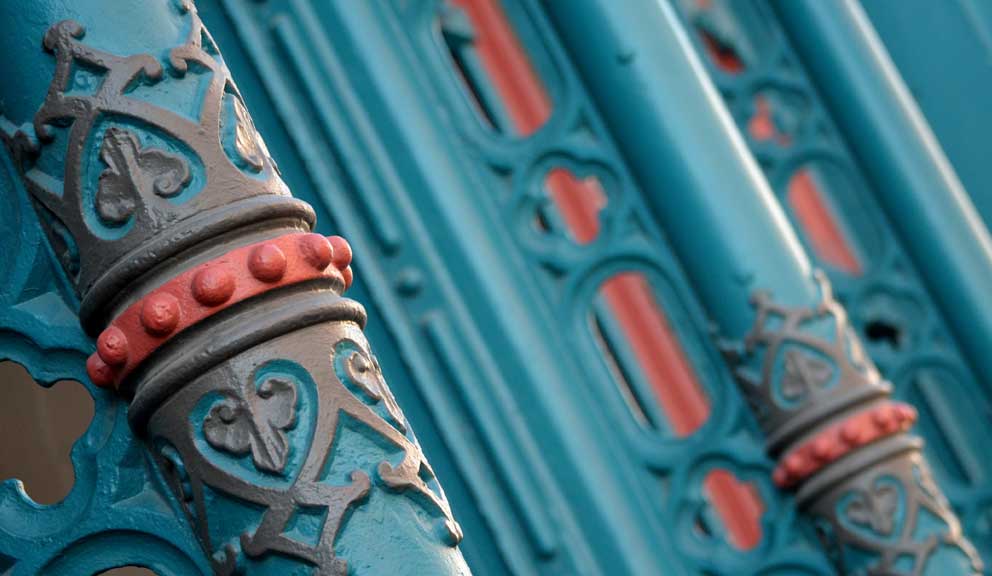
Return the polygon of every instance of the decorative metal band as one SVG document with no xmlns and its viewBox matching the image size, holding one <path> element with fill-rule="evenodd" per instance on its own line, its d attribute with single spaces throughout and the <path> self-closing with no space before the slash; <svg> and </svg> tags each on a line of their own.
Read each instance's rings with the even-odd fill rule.
<svg viewBox="0 0 992 576">
<path fill-rule="evenodd" d="M 742 389 L 767 434 L 769 451 L 781 458 L 772 478 L 780 487 L 796 489 L 800 507 L 811 516 L 841 573 L 894 574 L 972 574 L 981 571 L 981 561 L 971 544 L 963 537 L 958 519 L 930 477 L 929 467 L 920 453 L 922 441 L 906 434 L 918 416 L 911 406 L 886 400 L 890 388 L 861 350 L 841 306 L 834 301 L 824 275 L 816 273 L 822 300 L 812 308 L 792 308 L 775 303 L 769 293 L 757 293 L 751 300 L 757 311 L 755 324 L 742 342 L 724 347 Z"/>
<path fill-rule="evenodd" d="M 412 434 L 359 327 L 354 322 L 320 322 L 259 343 L 192 378 L 155 410 L 147 424 L 147 437 L 154 455 L 194 525 L 218 575 L 241 574 L 245 563 L 270 561 L 270 574 L 295 573 L 301 562 L 315 567 L 313 573 L 344 576 L 351 573 L 345 559 L 338 556 L 334 546 L 345 524 L 367 505 L 379 515 L 384 502 L 390 501 L 389 523 L 408 516 L 428 538 L 455 547 L 463 535 L 428 463 Z M 282 310 L 342 307 L 348 301 L 318 293 L 302 293 L 274 305 Z M 347 450 L 359 441 L 364 453 L 357 457 Z M 446 574 L 455 570 L 419 572 L 415 573 Z M 224 503 L 223 511 L 213 510 L 216 503 Z"/>
<path fill-rule="evenodd" d="M 156 54 L 114 55 L 84 43 L 85 28 L 73 19 L 54 24 L 44 36 L 43 48 L 55 56 L 55 71 L 43 103 L 30 124 L 19 125 L 0 117 L 0 137 L 10 148 L 60 263 L 82 299 L 81 320 L 91 334 L 99 330 L 98 321 L 114 304 L 122 289 L 134 289 L 142 276 L 174 254 L 208 245 L 216 238 L 252 227 L 271 227 L 273 232 L 308 231 L 314 223 L 314 211 L 291 196 L 251 119 L 217 47 L 189 0 L 176 0 L 177 12 L 187 18 L 189 30 L 184 43 L 169 50 L 164 65 Z M 251 202 L 267 205 L 264 213 L 251 214 Z M 245 211 L 229 209 L 232 204 L 246 202 Z M 203 91 L 184 88 L 203 81 Z"/>
<path fill-rule="evenodd" d="M 780 458 L 779 463 L 773 474 L 773 480 L 779 487 L 788 488 L 794 486 L 816 473 L 821 469 L 863 446 L 889 436 L 909 430 L 916 421 L 917 413 L 913 407 L 902 403 L 886 402 L 850 416 L 845 419 L 822 430 Z"/>
<path fill-rule="evenodd" d="M 116 387 L 151 354 L 177 334 L 219 312 L 258 295 L 286 286 L 325 278 L 337 284 L 340 293 L 349 287 L 352 279 L 350 245 L 340 236 L 326 238 L 317 234 L 304 233 L 289 235 L 239 248 L 184 272 L 149 293 L 126 309 L 97 338 L 97 351 L 87 360 L 87 372 L 94 383 L 103 387 Z"/>
<path fill-rule="evenodd" d="M 769 448 L 774 455 L 781 452 L 788 444 L 834 416 L 886 396 L 892 391 L 864 352 L 858 339 L 850 328 L 845 310 L 833 298 L 831 287 L 824 275 L 818 271 L 815 275 L 821 294 L 820 304 L 810 308 L 791 308 L 775 303 L 768 292 L 756 292 L 750 300 L 756 311 L 755 323 L 740 347 L 724 347 L 743 392 L 767 435 Z"/>
<path fill-rule="evenodd" d="M 852 453 L 811 478 L 796 492 L 799 505 L 811 517 L 825 547 L 834 560 L 840 574 L 870 574 L 900 576 L 943 575 L 962 575 L 977 576 L 982 573 L 982 561 L 971 543 L 964 537 L 960 523 L 945 497 L 933 479 L 928 465 L 921 453 L 922 440 L 905 434 L 897 434 Z"/>
<path fill-rule="evenodd" d="M 352 280 L 351 249 L 343 239 L 312 234 L 314 210 L 289 195 L 211 37 L 188 0 L 161 0 L 145 20 L 122 32 L 139 54 L 111 54 L 84 43 L 84 26 L 66 19 L 47 30 L 43 47 L 55 57 L 55 73 L 33 122 L 15 123 L 0 116 L 0 138 L 9 146 L 52 248 L 81 299 L 81 324 L 97 338 L 97 349 L 87 362 L 89 378 L 131 400 L 127 418 L 169 483 L 217 574 L 347 574 L 353 561 L 356 570 L 388 574 L 400 566 L 422 574 L 468 574 L 456 545 L 462 536 L 444 494 L 387 384 L 363 332 L 365 313 L 361 305 L 341 296 Z M 38 0 L 54 14 L 72 13 L 62 0 Z M 158 26 L 157 32 L 144 42 L 145 29 Z M 98 37 L 93 44 L 120 46 Z"/>
</svg>

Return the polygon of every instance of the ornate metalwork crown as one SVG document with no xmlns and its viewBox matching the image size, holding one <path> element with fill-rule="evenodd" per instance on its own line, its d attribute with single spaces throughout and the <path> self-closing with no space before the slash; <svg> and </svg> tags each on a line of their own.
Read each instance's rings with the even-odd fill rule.
<svg viewBox="0 0 992 576">
<path fill-rule="evenodd" d="M 864 353 L 857 338 L 851 329 L 844 308 L 834 300 L 829 282 L 818 271 L 815 276 L 820 289 L 821 303 L 814 308 L 791 308 L 774 302 L 767 292 L 756 292 L 751 300 L 757 311 L 755 323 L 742 342 L 734 346 L 724 346 L 724 352 L 735 367 L 734 372 L 747 399 L 768 437 L 769 448 L 775 452 L 829 417 L 873 398 L 880 398 L 889 393 L 891 386 L 881 378 L 877 370 Z"/>
<path fill-rule="evenodd" d="M 83 299 L 81 318 L 92 333 L 96 328 L 90 317 L 106 305 L 128 283 L 164 259 L 238 227 L 286 218 L 298 220 L 297 228 L 309 228 L 314 217 L 308 207 L 292 199 L 251 120 L 215 44 L 188 0 L 176 7 L 190 26 L 185 42 L 169 51 L 164 63 L 148 53 L 120 57 L 83 44 L 85 32 L 81 24 L 67 19 L 48 29 L 43 47 L 56 57 L 55 72 L 44 101 L 31 124 L 14 129 L 9 121 L 0 122 L 4 140 L 11 148 L 64 270 Z"/>
</svg>

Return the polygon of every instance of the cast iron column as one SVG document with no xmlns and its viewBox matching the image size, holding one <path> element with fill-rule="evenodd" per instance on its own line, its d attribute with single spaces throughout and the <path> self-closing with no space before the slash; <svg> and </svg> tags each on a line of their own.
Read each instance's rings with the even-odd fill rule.
<svg viewBox="0 0 992 576">
<path fill-rule="evenodd" d="M 364 308 L 341 296 L 352 280 L 350 247 L 343 239 L 310 233 L 315 217 L 308 205 L 291 197 L 254 126 L 216 46 L 189 1 L 41 1 L 4 3 L 0 8 L 2 69 L 0 134 L 11 151 L 51 245 L 80 298 L 80 321 L 98 344 L 86 367 L 92 380 L 131 399 L 129 417 L 188 516 L 217 574 L 468 574 L 456 546 L 462 535 L 433 473 L 383 378 L 377 361 L 363 335 Z"/>
<path fill-rule="evenodd" d="M 918 439 L 905 433 L 917 416 L 911 406 L 889 401 L 890 385 L 881 378 L 849 326 L 843 308 L 834 300 L 826 280 L 813 272 L 796 236 L 748 150 L 668 3 L 654 0 L 576 0 L 566 3 L 547 0 L 545 4 L 618 144 L 715 323 L 743 393 L 765 431 L 769 453 L 779 462 L 773 478 L 780 487 L 796 491 L 798 503 L 811 517 L 842 573 L 947 575 L 979 573 L 982 565 L 943 495 L 933 481 Z"/>
<path fill-rule="evenodd" d="M 882 205 L 887 212 L 953 330 L 958 342 L 978 374 L 992 374 L 992 308 L 988 304 L 988 287 L 992 279 L 992 237 L 979 215 L 858 1 L 821 2 L 814 0 L 788 0 L 772 2 L 801 59 L 816 81 L 833 116 L 860 158 Z M 971 190 L 974 195 L 985 191 Z"/>
</svg>

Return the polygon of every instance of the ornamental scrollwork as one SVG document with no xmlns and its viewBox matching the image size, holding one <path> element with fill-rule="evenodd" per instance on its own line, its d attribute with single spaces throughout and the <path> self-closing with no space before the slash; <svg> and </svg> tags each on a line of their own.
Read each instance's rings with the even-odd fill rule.
<svg viewBox="0 0 992 576">
<path fill-rule="evenodd" d="M 250 168 L 254 172 L 260 172 L 264 166 L 264 159 L 268 157 L 268 153 L 264 148 L 264 144 L 261 140 L 247 111 L 240 99 L 234 97 L 233 102 L 234 114 L 236 122 L 235 127 L 235 146 L 239 156 Z"/>
<path fill-rule="evenodd" d="M 263 471 L 281 473 L 286 465 L 289 448 L 286 431 L 296 423 L 296 385 L 288 379 L 268 378 L 259 386 L 241 386 L 213 405 L 203 424 L 203 433 L 209 444 L 218 449 L 237 455 L 251 454 L 255 466 Z"/>
<path fill-rule="evenodd" d="M 780 457 L 775 482 L 784 487 L 795 487 L 800 508 L 809 511 L 816 520 L 824 543 L 843 574 L 867 566 L 866 575 L 918 575 L 932 565 L 968 565 L 979 571 L 982 564 L 970 543 L 964 538 L 958 520 L 929 477 L 918 440 L 906 434 L 916 411 L 885 402 L 891 388 L 862 350 L 849 325 L 843 307 L 835 301 L 825 276 L 817 271 L 815 277 L 820 293 L 820 302 L 810 307 L 789 307 L 773 300 L 769 292 L 757 292 L 752 299 L 757 318 L 742 342 L 724 347 L 742 388 L 768 435 L 769 449 Z"/>
<path fill-rule="evenodd" d="M 83 293 L 108 266 L 168 226 L 241 197 L 267 194 L 285 196 L 289 194 L 252 122 L 214 42 L 188 0 L 176 0 L 176 11 L 188 21 L 189 30 L 184 42 L 168 51 L 164 60 L 152 54 L 117 55 L 94 48 L 84 41 L 86 30 L 80 23 L 68 19 L 54 24 L 46 33 L 42 47 L 55 57 L 55 70 L 44 101 L 30 124 L 18 125 L 0 116 L 0 136 L 9 149 L 53 243 L 94 246 L 101 249 L 83 251 L 69 276 Z M 57 164 L 38 162 L 45 153 L 61 159 Z M 233 144 L 230 151 L 226 145 L 228 130 Z M 204 90 L 192 88 L 204 83 Z"/>
<path fill-rule="evenodd" d="M 408 434 L 406 422 L 360 332 L 329 326 L 317 326 L 284 337 L 288 342 L 319 341 L 329 332 L 339 335 L 326 362 L 315 365 L 312 360 L 290 360 L 293 344 L 264 343 L 260 352 L 239 356 L 209 372 L 175 394 L 152 417 L 148 427 L 154 443 L 176 448 L 159 454 L 163 470 L 174 471 L 172 485 L 194 523 L 218 574 L 234 574 L 246 563 L 276 556 L 293 558 L 315 567 L 322 574 L 347 574 L 347 562 L 335 555 L 334 545 L 352 512 L 369 500 L 376 488 L 409 497 L 411 503 L 434 519 L 441 541 L 453 547 L 463 536 L 417 442 Z M 251 515 L 259 514 L 251 528 L 217 542 L 216 527 L 212 532 L 209 503 L 221 500 L 250 504 Z M 306 511 L 320 511 L 315 541 L 303 541 L 291 534 L 293 520 Z M 381 447 L 383 455 L 364 465 L 354 463 L 348 447 L 360 435 Z M 187 427 L 176 427 L 179 421 L 189 422 Z"/>
<path fill-rule="evenodd" d="M 102 220 L 113 225 L 122 225 L 130 219 L 140 198 L 149 197 L 153 194 L 165 198 L 173 197 L 189 184 L 191 176 L 187 162 L 181 156 L 158 149 L 143 147 L 134 132 L 112 126 L 106 131 L 100 151 L 100 158 L 108 167 L 100 174 L 98 191 L 95 198 L 97 212 Z"/>
<path fill-rule="evenodd" d="M 813 274 L 820 293 L 820 302 L 815 306 L 794 308 L 777 303 L 768 292 L 757 291 L 750 300 L 757 314 L 753 325 L 741 342 L 722 342 L 722 350 L 732 366 L 742 391 L 764 428 L 771 434 L 796 414 L 820 402 L 827 402 L 847 391 L 867 398 L 883 396 L 890 388 L 864 353 L 850 326 L 845 309 L 834 299 L 831 286 L 821 271 Z"/>
<path fill-rule="evenodd" d="M 793 348 L 785 352 L 784 363 L 784 372 L 781 385 L 781 392 L 784 398 L 792 402 L 798 402 L 824 388 L 829 384 L 833 373 L 833 369 L 830 363 L 815 357 L 808 353 Z"/>
<path fill-rule="evenodd" d="M 264 563 L 266 573 L 295 573 L 303 566 L 318 574 L 348 574 L 348 566 L 334 545 L 349 523 L 360 533 L 384 531 L 389 540 L 416 542 L 461 560 L 454 548 L 462 533 L 361 332 L 365 311 L 340 295 L 351 282 L 348 245 L 309 235 L 287 255 L 277 247 L 263 246 L 248 255 L 249 277 L 234 278 L 227 293 L 206 275 L 188 292 L 182 309 L 174 293 L 143 301 L 141 295 L 190 264 L 189 256 L 230 244 L 214 270 L 225 267 L 237 244 L 261 230 L 298 232 L 313 225 L 313 209 L 288 194 L 215 45 L 189 0 L 170 0 L 178 42 L 120 55 L 97 49 L 80 23 L 64 19 L 48 29 L 42 46 L 55 60 L 55 71 L 42 104 L 30 123 L 19 125 L 0 117 L 0 136 L 14 154 L 16 168 L 80 299 L 80 320 L 89 332 L 106 334 L 86 363 L 92 384 L 116 386 L 132 402 L 126 418 L 148 448 L 175 499 L 169 503 L 187 516 L 216 574 L 242 573 Z M 144 303 L 134 323 L 107 333 L 117 305 L 131 296 Z M 395 523 L 370 522 L 386 501 Z M 353 349 L 339 351 L 326 345 L 345 339 Z M 133 418 L 138 397 L 148 402 L 140 418 Z M 153 341 L 155 354 L 135 343 Z M 190 305 L 201 314 L 191 320 Z M 120 379 L 104 378 L 116 370 Z M 222 329 L 238 335 L 223 338 Z"/>
<path fill-rule="evenodd" d="M 849 501 L 843 509 L 843 514 L 851 523 L 868 529 L 884 537 L 891 536 L 895 526 L 895 516 L 899 500 L 899 492 L 897 487 L 891 484 L 877 483 L 869 489 L 856 489 L 851 492 Z"/>
<path fill-rule="evenodd" d="M 976 573 L 980 573 L 982 562 L 974 548 L 963 535 L 960 524 L 944 497 L 931 485 L 932 490 L 922 487 L 930 473 L 918 454 L 905 459 L 892 461 L 886 465 L 854 475 L 832 490 L 813 506 L 825 528 L 822 532 L 825 544 L 832 552 L 842 572 L 851 567 L 846 559 L 852 554 L 861 554 L 872 560 L 868 563 L 867 574 L 915 576 L 933 571 L 942 561 L 939 557 L 959 557 Z"/>
<path fill-rule="evenodd" d="M 384 380 L 378 361 L 374 355 L 370 355 L 357 348 L 355 343 L 346 340 L 340 347 L 344 351 L 342 380 L 353 389 L 373 404 L 382 404 L 391 423 L 402 433 L 407 433 L 406 421 L 399 406 Z"/>
</svg>

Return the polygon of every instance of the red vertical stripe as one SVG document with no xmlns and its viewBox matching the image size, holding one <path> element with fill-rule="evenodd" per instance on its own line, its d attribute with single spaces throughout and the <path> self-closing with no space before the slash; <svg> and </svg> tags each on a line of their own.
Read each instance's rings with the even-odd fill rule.
<svg viewBox="0 0 992 576">
<path fill-rule="evenodd" d="M 603 284 L 603 295 L 612 313 L 624 333 L 645 376 L 651 385 L 676 434 L 680 436 L 689 435 L 705 423 L 709 415 L 708 401 L 698 385 L 692 369 L 656 300 L 653 290 L 641 274 L 633 273 L 622 273 L 611 278 Z"/>
<path fill-rule="evenodd" d="M 815 179 L 808 169 L 803 168 L 796 172 L 789 182 L 787 194 L 788 202 L 801 225 L 814 250 L 821 259 L 853 276 L 862 275 L 862 267 L 837 223 L 829 207 L 825 202 L 820 189 Z"/>
<path fill-rule="evenodd" d="M 496 0 L 453 0 L 453 4 L 462 8 L 471 20 L 476 34 L 474 46 L 490 79 L 497 91 L 505 102 L 515 128 L 522 135 L 531 135 L 550 117 L 551 107 L 542 85 L 532 67 L 529 59 L 522 49 Z"/>
</svg>

